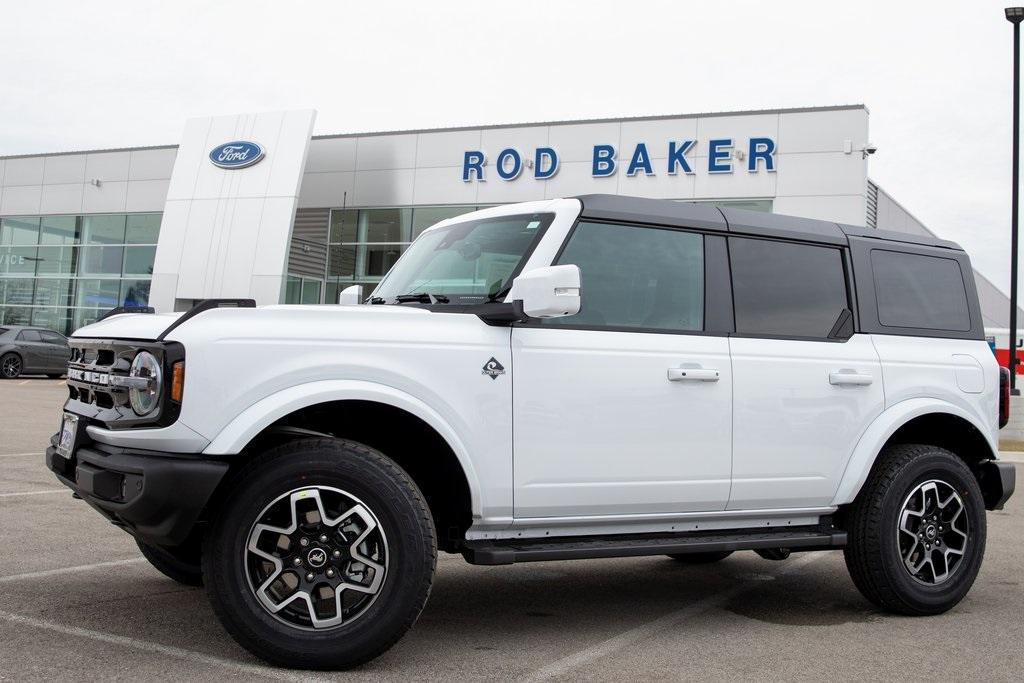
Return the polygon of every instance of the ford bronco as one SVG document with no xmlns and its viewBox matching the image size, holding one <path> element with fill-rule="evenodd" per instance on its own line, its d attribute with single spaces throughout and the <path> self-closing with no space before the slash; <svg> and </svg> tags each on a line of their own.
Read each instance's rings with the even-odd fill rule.
<svg viewBox="0 0 1024 683">
<path fill-rule="evenodd" d="M 307 668 L 350 668 L 383 653 L 413 625 L 428 599 L 438 549 L 483 564 L 665 554 L 683 563 L 712 562 L 747 549 L 777 561 L 797 552 L 842 549 L 853 581 L 869 602 L 907 616 L 948 611 L 966 595 L 981 568 L 986 539 L 986 509 L 999 509 L 1014 490 L 1014 466 L 998 461 L 998 430 L 1009 416 L 1008 380 L 986 343 L 969 257 L 956 244 L 931 238 L 703 204 L 595 195 L 492 208 L 441 222 L 420 235 L 371 294 L 348 288 L 337 305 L 256 307 L 251 300 L 208 300 L 183 314 L 115 312 L 73 334 L 62 422 L 46 453 L 46 464 L 67 487 L 134 539 L 153 566 L 178 582 L 204 585 L 216 614 L 236 641 L 270 663 Z"/>
</svg>

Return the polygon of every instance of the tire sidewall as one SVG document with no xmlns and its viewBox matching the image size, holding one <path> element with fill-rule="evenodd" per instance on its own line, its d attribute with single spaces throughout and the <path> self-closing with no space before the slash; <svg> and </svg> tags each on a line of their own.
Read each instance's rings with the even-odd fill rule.
<svg viewBox="0 0 1024 683">
<path fill-rule="evenodd" d="M 386 471 L 362 455 L 354 455 L 339 442 L 334 454 L 320 446 L 308 453 L 291 452 L 271 459 L 245 479 L 231 492 L 231 499 L 211 531 L 210 540 L 223 546 L 217 554 L 221 567 L 203 567 L 216 577 L 206 583 L 212 590 L 225 591 L 219 597 L 231 604 L 227 618 L 273 661 L 312 668 L 341 666 L 373 657 L 382 642 L 392 643 L 408 626 L 410 610 L 418 614 L 426 597 L 418 594 L 424 582 L 428 585 L 434 569 L 435 545 L 433 528 L 424 529 L 409 490 L 398 484 Z M 332 486 L 351 494 L 367 506 L 379 520 L 387 540 L 388 563 L 384 581 L 374 602 L 352 622 L 322 631 L 294 629 L 278 620 L 263 607 L 249 586 L 245 558 L 248 535 L 259 514 L 280 495 L 305 486 Z M 291 653 L 299 653 L 303 660 L 282 662 L 282 656 L 291 660 Z"/>
<path fill-rule="evenodd" d="M 15 353 L 8 353 L 0 357 L 0 379 L 11 379 L 9 380 L 18 379 L 24 370 L 24 361 Z M 5 374 L 4 366 L 9 357 L 18 358 L 20 366 L 17 373 L 12 375 Z"/>
<path fill-rule="evenodd" d="M 986 540 L 986 524 L 984 503 L 977 481 L 965 464 L 944 451 L 933 451 L 914 460 L 902 471 L 885 494 L 882 506 L 882 528 L 878 530 L 883 556 L 882 567 L 889 580 L 898 587 L 898 591 L 915 609 L 927 612 L 943 611 L 963 598 L 973 585 L 982 564 Z M 940 584 L 932 586 L 923 584 L 913 578 L 904 566 L 899 544 L 898 522 L 904 501 L 918 485 L 931 479 L 942 480 L 953 486 L 962 498 L 969 524 L 967 554 L 952 577 Z"/>
</svg>

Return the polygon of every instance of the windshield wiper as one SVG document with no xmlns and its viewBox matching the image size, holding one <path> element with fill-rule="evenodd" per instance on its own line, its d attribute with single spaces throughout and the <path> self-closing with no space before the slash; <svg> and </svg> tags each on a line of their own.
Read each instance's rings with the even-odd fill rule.
<svg viewBox="0 0 1024 683">
<path fill-rule="evenodd" d="M 449 303 L 449 298 L 442 294 L 418 293 L 412 294 L 402 294 L 395 297 L 396 302 L 401 303 L 415 302 L 432 304 L 439 303 Z"/>
</svg>

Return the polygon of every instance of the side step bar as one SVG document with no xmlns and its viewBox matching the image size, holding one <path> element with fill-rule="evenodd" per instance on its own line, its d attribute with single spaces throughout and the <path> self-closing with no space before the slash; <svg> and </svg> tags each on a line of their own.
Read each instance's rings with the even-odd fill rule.
<svg viewBox="0 0 1024 683">
<path fill-rule="evenodd" d="M 530 539 L 482 540 L 466 542 L 461 553 L 469 563 L 481 565 L 500 565 L 521 562 L 658 555 L 780 548 L 796 550 L 820 550 L 840 548 L 847 544 L 847 532 L 814 526 L 810 527 L 791 527 L 768 530 L 760 529 L 747 529 L 718 532 L 695 532 L 683 534 L 656 534 Z"/>
</svg>

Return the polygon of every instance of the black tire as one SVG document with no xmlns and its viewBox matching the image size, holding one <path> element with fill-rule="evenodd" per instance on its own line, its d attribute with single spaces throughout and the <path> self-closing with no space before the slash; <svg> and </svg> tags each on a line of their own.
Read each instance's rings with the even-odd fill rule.
<svg viewBox="0 0 1024 683">
<path fill-rule="evenodd" d="M 669 554 L 668 557 L 685 564 L 691 564 L 695 565 L 704 564 L 709 564 L 721 561 L 733 554 L 732 551 L 718 551 L 716 552 L 686 553 L 678 554 Z"/>
<path fill-rule="evenodd" d="M 21 357 L 17 353 L 10 352 L 0 357 L 0 378 L 5 379 L 16 379 L 22 374 L 23 368 L 23 362 Z"/>
<path fill-rule="evenodd" d="M 199 549 L 170 549 L 147 544 L 136 538 L 137 544 L 143 555 L 152 566 L 169 578 L 184 585 L 193 586 L 203 586 L 203 581 Z"/>
<path fill-rule="evenodd" d="M 954 607 L 969 591 L 981 567 L 986 541 L 986 523 L 984 503 L 977 480 L 963 461 L 945 449 L 926 445 L 907 444 L 890 447 L 882 453 L 864 487 L 848 511 L 848 545 L 844 551 L 846 564 L 855 585 L 868 600 L 885 610 L 915 616 L 940 614 Z M 916 501 L 921 487 L 935 481 L 945 484 L 944 491 L 955 491 L 960 499 L 946 498 L 962 508 L 968 527 L 960 532 L 963 555 L 948 564 L 938 561 L 938 567 L 944 567 L 949 576 L 943 579 L 935 564 L 923 569 L 916 577 L 904 562 L 906 552 L 912 562 L 917 562 L 911 551 L 916 547 L 913 533 L 899 532 L 903 510 L 913 492 Z M 941 526 L 943 513 L 939 511 L 939 526 L 921 533 L 927 534 L 943 528 L 948 535 L 954 525 Z M 940 537 L 934 551 L 939 551 L 945 537 Z"/>
<path fill-rule="evenodd" d="M 202 561 L 205 584 L 215 613 L 235 640 L 256 656 L 274 665 L 310 669 L 345 669 L 365 663 L 391 648 L 415 622 L 428 599 L 436 563 L 436 539 L 431 515 L 421 491 L 400 466 L 376 450 L 351 441 L 326 438 L 295 440 L 271 449 L 257 457 L 242 470 L 219 499 L 226 502 L 210 517 L 215 521 L 205 536 Z M 261 539 L 255 523 L 265 524 L 281 500 L 288 500 L 292 522 L 301 521 L 294 534 L 304 534 L 309 518 L 298 513 L 299 499 L 311 499 L 306 493 L 314 489 L 325 496 L 334 491 L 343 492 L 366 507 L 379 523 L 386 563 L 376 595 L 357 616 L 329 628 L 317 629 L 286 623 L 284 608 L 276 617 L 258 600 L 251 578 L 262 562 L 247 549 L 251 532 Z M 271 574 L 284 579 L 288 562 L 312 560 L 311 552 L 326 535 L 297 551 L 294 558 L 281 554 L 281 566 Z M 342 514 L 333 520 L 333 530 L 344 540 Z M 299 567 L 292 576 L 302 582 L 306 567 Z M 336 577 L 352 569 L 354 558 L 345 570 L 339 563 Z M 288 542 L 288 549 L 274 552 L 290 552 L 299 545 Z M 314 610 L 310 604 L 305 618 L 311 618 Z M 288 594 L 277 601 L 280 606 L 290 598 Z M 310 597 L 318 591 L 315 587 L 305 594 Z M 327 571 L 321 563 L 319 572 Z"/>
</svg>

